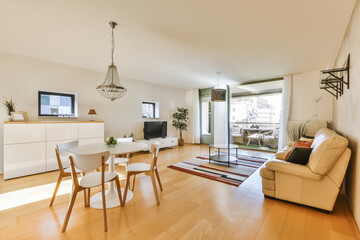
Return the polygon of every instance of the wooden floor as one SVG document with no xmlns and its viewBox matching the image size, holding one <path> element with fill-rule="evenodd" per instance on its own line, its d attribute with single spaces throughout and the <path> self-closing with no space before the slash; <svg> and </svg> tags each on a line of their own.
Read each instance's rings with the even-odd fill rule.
<svg viewBox="0 0 360 240">
<path fill-rule="evenodd" d="M 264 199 L 261 189 L 261 179 L 257 170 L 239 188 L 167 168 L 167 165 L 192 158 L 202 154 L 206 154 L 208 150 L 206 146 L 194 145 L 187 145 L 183 147 L 159 151 L 159 168 L 164 190 L 160 195 L 160 206 L 156 205 L 150 178 L 146 175 L 137 178 L 134 199 L 125 206 L 107 210 L 109 232 L 104 232 L 102 211 L 91 208 L 84 208 L 83 194 L 79 194 L 69 222 L 67 233 L 61 233 L 61 226 L 66 212 L 70 194 L 59 195 L 56 199 L 53 208 L 48 208 L 52 188 L 42 195 L 45 187 L 56 182 L 58 173 L 54 172 L 5 181 L 0 179 L 0 202 L 10 198 L 15 192 L 18 199 L 23 192 L 24 196 L 19 198 L 29 203 L 6 209 L 7 204 L 1 206 L 0 217 L 0 239 L 157 239 L 267 239 L 357 239 L 353 219 L 342 196 L 338 198 L 334 211 L 329 215 L 308 207 L 277 200 Z M 149 161 L 149 154 L 137 154 L 131 161 Z M 46 198 L 40 201 L 35 199 L 42 196 Z M 67 190 L 72 187 L 68 184 L 64 184 Z M 121 166 L 117 170 L 122 171 Z"/>
</svg>

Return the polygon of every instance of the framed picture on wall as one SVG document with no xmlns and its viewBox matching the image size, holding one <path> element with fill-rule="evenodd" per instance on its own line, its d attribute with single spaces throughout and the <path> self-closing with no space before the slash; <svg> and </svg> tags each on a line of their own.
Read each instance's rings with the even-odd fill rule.
<svg viewBox="0 0 360 240">
<path fill-rule="evenodd" d="M 11 112 L 11 117 L 12 121 L 17 122 L 28 121 L 29 119 L 27 112 L 23 111 L 18 111 L 16 112 Z"/>
</svg>

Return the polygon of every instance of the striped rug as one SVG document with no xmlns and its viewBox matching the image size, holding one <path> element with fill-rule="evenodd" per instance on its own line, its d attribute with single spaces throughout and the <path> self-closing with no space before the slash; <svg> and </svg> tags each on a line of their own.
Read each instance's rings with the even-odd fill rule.
<svg viewBox="0 0 360 240">
<path fill-rule="evenodd" d="M 265 158 L 256 157 L 244 155 L 238 155 L 238 161 L 234 162 L 228 168 L 226 163 L 221 163 L 213 161 L 212 160 L 210 165 L 208 156 L 199 156 L 195 158 L 168 166 L 169 168 L 177 170 L 202 177 L 221 182 L 231 185 L 235 186 L 239 186 L 243 182 L 254 172 L 268 160 Z"/>
</svg>

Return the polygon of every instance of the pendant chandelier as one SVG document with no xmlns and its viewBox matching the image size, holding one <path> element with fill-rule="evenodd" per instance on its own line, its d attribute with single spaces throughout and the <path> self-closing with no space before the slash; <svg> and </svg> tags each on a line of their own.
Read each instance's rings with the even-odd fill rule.
<svg viewBox="0 0 360 240">
<path fill-rule="evenodd" d="M 127 90 L 127 89 L 123 87 L 120 83 L 119 77 L 118 73 L 117 68 L 114 64 L 114 56 L 113 58 L 115 48 L 114 33 L 114 29 L 117 25 L 117 23 L 112 21 L 109 22 L 109 23 L 112 30 L 112 39 L 111 60 L 111 65 L 109 65 L 106 77 L 103 83 L 96 88 L 99 94 L 100 94 L 104 97 L 113 101 L 124 96 L 126 94 Z"/>
<path fill-rule="evenodd" d="M 224 89 L 220 88 L 220 76 L 222 73 L 220 72 L 215 73 L 218 75 L 218 88 L 215 88 L 211 90 L 211 101 L 216 102 L 225 102 L 226 100 L 226 89 Z"/>
</svg>

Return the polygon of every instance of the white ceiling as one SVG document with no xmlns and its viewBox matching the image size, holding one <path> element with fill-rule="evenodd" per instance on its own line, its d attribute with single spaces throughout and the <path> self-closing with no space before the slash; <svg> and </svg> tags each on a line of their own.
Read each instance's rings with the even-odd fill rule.
<svg viewBox="0 0 360 240">
<path fill-rule="evenodd" d="M 95 70 L 105 72 L 110 61 L 110 28 L 107 21 L 112 20 L 119 22 L 115 32 L 116 38 L 115 63 L 118 66 L 120 77 L 152 82 L 168 86 L 185 89 L 208 87 L 218 84 L 216 72 L 223 71 L 223 79 L 229 84 L 247 81 L 277 77 L 287 74 L 321 69 L 333 64 L 349 20 L 355 0 L 199 0 L 142 0 L 57 0 L 0 0 L 0 51 L 8 52 Z"/>
</svg>

